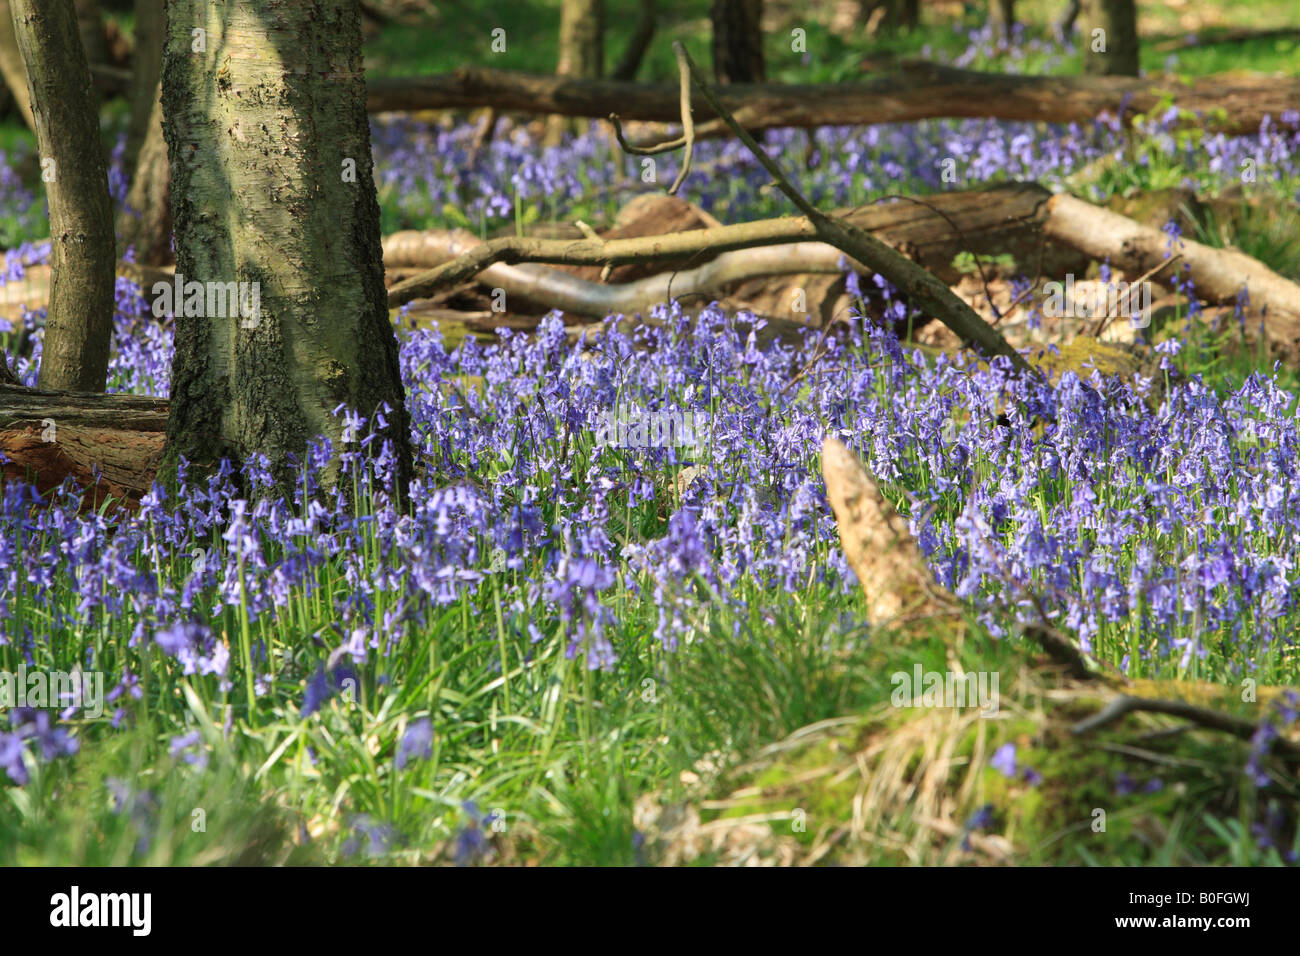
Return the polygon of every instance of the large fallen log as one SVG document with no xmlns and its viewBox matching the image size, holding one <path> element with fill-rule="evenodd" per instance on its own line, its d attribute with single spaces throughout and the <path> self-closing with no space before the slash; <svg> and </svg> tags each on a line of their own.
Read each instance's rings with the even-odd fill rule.
<svg viewBox="0 0 1300 956">
<path fill-rule="evenodd" d="M 0 384 L 0 474 L 4 479 L 30 482 L 44 494 L 72 476 L 88 493 L 85 504 L 97 507 L 110 497 L 131 506 L 149 490 L 163 447 L 169 408 L 169 400 L 146 396 L 59 392 Z"/>
<path fill-rule="evenodd" d="M 1157 78 L 1010 75 L 964 70 L 932 64 L 907 63 L 899 72 L 858 83 L 802 85 L 770 84 L 735 84 L 718 89 L 721 104 L 748 130 L 905 122 L 934 118 L 990 118 L 1058 123 L 1089 122 L 1104 112 L 1124 118 L 1156 110 L 1170 97 L 1180 108 L 1201 114 L 1195 125 L 1234 134 L 1256 133 L 1265 114 L 1276 120 L 1300 104 L 1300 78 L 1204 77 L 1189 83 Z M 679 87 L 669 84 L 649 84 L 532 74 L 468 67 L 448 74 L 420 77 L 382 78 L 367 81 L 370 112 L 494 107 L 500 111 L 601 118 L 616 114 L 622 119 L 671 123 L 680 122 Z M 696 127 L 696 139 L 723 132 L 722 124 L 714 122 Z M 717 113 L 702 102 L 694 107 L 695 120 L 714 120 Z"/>
<path fill-rule="evenodd" d="M 1177 239 L 1176 250 L 1181 256 L 1176 270 L 1193 281 L 1196 297 L 1209 302 L 1231 304 L 1246 290 L 1252 315 L 1262 315 L 1262 337 L 1276 356 L 1293 365 L 1300 359 L 1300 285 L 1284 278 L 1259 261 L 1235 249 L 1217 249 L 1186 238 Z M 1115 212 L 1065 194 L 1053 197 L 1045 206 L 1044 235 L 1053 240 L 1072 247 L 1097 260 L 1109 259 L 1111 264 L 1133 275 L 1145 274 L 1163 262 L 1170 252 L 1170 237 L 1158 229 L 1146 226 Z M 1256 334 L 1260 320 L 1248 320 L 1245 331 L 1251 338 Z M 1175 269 L 1168 269 L 1159 276 L 1166 283 Z"/>
<path fill-rule="evenodd" d="M 1085 257 L 1071 248 L 1043 242 L 1041 234 L 1043 207 L 1053 194 L 1036 183 L 1007 183 L 985 188 L 937 194 L 918 200 L 889 200 L 853 209 L 836 210 L 831 213 L 870 233 L 949 284 L 957 283 L 962 273 L 953 261 L 962 251 L 982 255 L 1011 254 L 1017 269 L 1029 275 L 1055 275 L 1086 266 Z M 481 240 L 463 230 L 401 231 L 383 238 L 385 269 L 433 268 L 453 259 Z M 627 208 L 638 204 L 647 214 L 599 235 L 604 240 L 700 231 L 702 227 L 684 213 L 674 217 L 660 213 L 659 207 L 692 207 L 675 197 L 655 195 L 638 197 Z M 717 254 L 707 249 L 674 261 L 638 262 L 613 268 L 605 281 L 621 283 L 669 270 L 697 267 Z M 824 243 L 800 244 L 821 246 L 821 259 L 810 256 L 787 262 L 767 257 L 771 275 L 836 271 L 840 254 Z M 556 268 L 588 280 L 600 279 L 601 267 L 557 264 Z M 483 284 L 493 284 L 486 271 L 478 277 Z M 679 278 L 672 287 L 684 290 Z"/>
</svg>

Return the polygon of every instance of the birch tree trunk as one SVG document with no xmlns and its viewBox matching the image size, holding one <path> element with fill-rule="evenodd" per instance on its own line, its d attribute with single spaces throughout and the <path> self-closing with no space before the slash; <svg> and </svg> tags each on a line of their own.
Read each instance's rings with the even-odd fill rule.
<svg viewBox="0 0 1300 956">
<path fill-rule="evenodd" d="M 242 295 L 239 309 L 214 316 L 210 294 L 197 310 L 176 306 L 175 353 L 163 478 L 167 481 L 181 454 L 202 470 L 226 456 L 240 462 L 256 452 L 267 455 L 274 475 L 286 486 L 295 478 L 290 456 L 301 456 L 313 437 L 325 435 L 339 452 L 345 443 L 344 421 L 332 413 L 341 404 L 369 418 L 387 403 L 385 435 L 394 445 L 398 481 L 404 491 L 411 469 L 409 422 L 398 365 L 398 345 L 386 305 L 361 49 L 362 27 L 357 0 L 270 4 L 257 0 L 169 0 L 163 71 L 164 128 L 172 173 L 172 204 L 178 272 L 186 283 L 243 283 L 258 296 L 255 310 Z M 337 461 L 324 478 L 337 476 Z"/>
<path fill-rule="evenodd" d="M 97 103 L 79 33 L 73 0 L 11 0 L 14 31 L 26 66 L 51 225 L 51 290 L 38 383 L 44 389 L 101 392 L 105 389 L 110 346 L 114 300 L 116 251 L 103 145 L 100 138 Z"/>
</svg>

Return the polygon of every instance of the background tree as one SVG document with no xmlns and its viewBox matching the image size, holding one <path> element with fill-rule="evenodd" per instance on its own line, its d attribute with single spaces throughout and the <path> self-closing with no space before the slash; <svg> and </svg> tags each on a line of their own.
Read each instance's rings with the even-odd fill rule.
<svg viewBox="0 0 1300 956">
<path fill-rule="evenodd" d="M 640 12 L 635 30 L 611 75 L 613 79 L 627 81 L 634 80 L 654 36 L 657 24 L 657 8 L 656 0 L 640 0 Z"/>
<path fill-rule="evenodd" d="M 762 14 L 762 0 L 714 0 L 711 11 L 712 29 L 712 50 L 714 77 L 719 84 L 763 82 L 766 76 L 763 51 L 761 22 Z"/>
<path fill-rule="evenodd" d="M 171 262 L 170 168 L 162 126 L 161 85 L 164 21 L 162 0 L 135 0 L 135 48 L 130 96 L 131 114 L 124 165 L 132 172 L 126 203 L 118 214 L 117 229 L 123 251 L 133 247 L 136 262 L 157 267 Z"/>
<path fill-rule="evenodd" d="M 11 0 L 14 30 L 28 75 L 42 174 L 50 212 L 51 244 L 51 290 L 39 376 L 41 388 L 80 391 L 104 391 L 111 339 L 115 278 L 115 240 L 104 153 L 100 137 L 97 100 L 79 35 L 76 11 L 71 0 Z"/>
<path fill-rule="evenodd" d="M 1136 4 L 1135 0 L 1086 0 L 1084 13 L 1083 32 L 1080 43 L 1084 58 L 1084 70 L 1088 74 L 1134 76 L 1139 74 L 1139 45 Z M 1095 32 L 1098 28 L 1104 32 L 1104 52 L 1096 51 L 1094 45 L 1097 41 Z"/>
<path fill-rule="evenodd" d="M 1015 23 L 1015 0 L 989 0 L 989 17 L 1003 36 L 1009 36 Z"/>
<path fill-rule="evenodd" d="M 93 66 L 106 64 L 110 62 L 109 42 L 104 17 L 98 0 L 74 0 L 79 32 L 83 49 L 88 63 Z"/>
<path fill-rule="evenodd" d="M 0 72 L 19 112 L 29 129 L 35 132 L 35 124 L 30 101 L 30 94 L 21 52 L 17 43 L 9 0 L 0 0 Z"/>
<path fill-rule="evenodd" d="M 559 34 L 557 75 L 584 78 L 600 78 L 603 74 L 604 0 L 563 0 L 561 7 L 561 20 Z M 549 146 L 558 143 L 566 128 L 579 133 L 585 124 L 553 115 L 548 123 L 545 141 Z"/>
<path fill-rule="evenodd" d="M 361 49 L 362 29 L 357 0 L 331 0 L 271 7 L 260 0 L 169 0 L 163 71 L 164 130 L 170 159 L 177 270 L 187 281 L 260 283 L 260 310 L 255 318 L 188 315 L 178 309 L 164 479 L 182 454 L 202 469 L 227 456 L 237 460 L 262 452 L 283 484 L 293 480 L 289 456 L 301 455 L 310 439 L 324 434 L 340 449 L 346 423 L 332 412 L 341 404 L 371 417 L 384 402 L 391 408 L 383 434 L 392 441 L 403 485 L 411 473 L 409 422 L 398 364 L 398 343 L 387 309 Z"/>
</svg>

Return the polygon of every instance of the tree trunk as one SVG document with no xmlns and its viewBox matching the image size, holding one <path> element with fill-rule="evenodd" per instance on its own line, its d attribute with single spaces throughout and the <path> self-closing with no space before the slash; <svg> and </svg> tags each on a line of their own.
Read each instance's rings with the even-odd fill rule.
<svg viewBox="0 0 1300 956">
<path fill-rule="evenodd" d="M 80 41 L 89 64 L 95 65 L 106 64 L 110 62 L 109 42 L 105 23 L 100 6 L 99 0 L 74 0 Z"/>
<path fill-rule="evenodd" d="M 1136 0 L 1088 0 L 1083 35 L 1081 39 L 1085 72 L 1092 75 L 1135 76 L 1139 75 L 1139 42 L 1137 28 Z"/>
<path fill-rule="evenodd" d="M 171 174 L 166 141 L 163 132 L 163 113 L 161 101 L 156 90 L 146 137 L 138 154 L 125 204 L 118 214 L 117 228 L 122 250 L 133 249 L 135 262 L 147 266 L 163 266 L 173 261 L 170 194 Z"/>
<path fill-rule="evenodd" d="M 634 80 L 654 36 L 657 24 L 656 0 L 640 0 L 640 15 L 633 35 L 623 53 L 622 57 L 611 75 L 613 79 L 624 81 Z"/>
<path fill-rule="evenodd" d="M 52 252 L 51 294 L 39 378 L 41 388 L 97 392 L 105 388 L 110 347 L 114 299 L 116 250 L 104 154 L 100 137 L 96 98 L 78 33 L 73 0 L 12 0 L 13 23 L 28 75 L 42 169 L 50 213 Z"/>
<path fill-rule="evenodd" d="M 597 79 L 603 76 L 604 0 L 562 0 L 559 38 L 559 57 L 556 76 Z M 578 134 L 582 125 L 554 115 L 548 123 L 546 139 L 547 145 L 556 145 L 567 128 Z"/>
<path fill-rule="evenodd" d="M 169 0 L 163 72 L 164 127 L 172 172 L 172 202 L 178 274 L 187 283 L 210 283 L 198 308 L 177 308 L 171 406 L 162 478 L 169 481 L 181 454 L 204 470 L 225 456 L 238 461 L 263 453 L 282 486 L 296 479 L 290 456 L 301 457 L 315 436 L 328 436 L 338 453 L 352 439 L 334 410 L 342 404 L 371 419 L 387 404 L 382 435 L 392 442 L 397 480 L 403 493 L 412 468 L 408 420 L 398 362 L 398 345 L 385 302 L 379 224 L 361 54 L 362 29 L 357 0 L 332 0 L 270 7 L 259 0 Z M 223 307 L 215 283 L 246 283 L 238 310 Z M 337 457 L 323 477 L 328 485 L 338 476 Z"/>
<path fill-rule="evenodd" d="M 1015 23 L 1015 0 L 989 0 L 989 12 L 990 18 L 997 28 L 1002 36 L 1009 36 Z"/>
<path fill-rule="evenodd" d="M 765 78 L 765 69 L 761 26 L 762 0 L 714 0 L 711 11 L 713 68 L 716 81 L 721 84 L 762 82 Z"/>
<path fill-rule="evenodd" d="M 1061 16 L 1054 28 L 1059 42 L 1063 45 L 1070 39 L 1075 29 L 1076 22 L 1081 12 L 1081 0 L 1069 0 Z"/>
<path fill-rule="evenodd" d="M 163 46 L 163 0 L 136 0 L 134 7 L 134 45 L 130 91 L 131 116 L 123 168 L 130 170 L 134 169 L 140 151 L 149 134 L 154 105 L 158 98 Z"/>
<path fill-rule="evenodd" d="M 883 0 L 883 13 L 880 17 L 876 32 L 883 36 L 894 36 L 904 32 L 910 32 L 916 29 L 919 24 L 919 0 Z M 868 19 L 875 9 L 867 10 Z"/>
<path fill-rule="evenodd" d="M 26 70 L 18 45 L 9 0 L 0 0 L 0 74 L 13 97 L 16 107 L 29 129 L 35 132 L 36 128 L 31 106 Z"/>
</svg>

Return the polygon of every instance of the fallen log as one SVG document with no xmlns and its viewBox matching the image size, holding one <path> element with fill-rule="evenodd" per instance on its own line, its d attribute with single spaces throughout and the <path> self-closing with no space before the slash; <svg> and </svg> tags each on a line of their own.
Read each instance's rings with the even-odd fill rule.
<svg viewBox="0 0 1300 956">
<path fill-rule="evenodd" d="M 1253 336 L 1261 324 L 1263 338 L 1275 355 L 1293 365 L 1300 357 L 1300 285 L 1284 278 L 1259 261 L 1235 249 L 1218 249 L 1181 237 L 1174 248 L 1181 256 L 1176 270 L 1193 281 L 1196 296 L 1211 303 L 1232 304 L 1245 289 L 1252 312 L 1263 314 L 1262 322 L 1247 321 L 1246 334 Z M 1131 274 L 1145 274 L 1166 260 L 1170 247 L 1170 237 L 1161 230 L 1139 224 L 1125 216 L 1062 193 L 1045 203 L 1044 236 L 1076 249 L 1097 260 L 1109 259 L 1111 264 Z M 1174 268 L 1160 274 L 1160 281 L 1167 281 Z"/>
<path fill-rule="evenodd" d="M 906 122 L 936 118 L 990 118 L 1057 123 L 1087 123 L 1106 112 L 1128 122 L 1135 114 L 1150 113 L 1170 98 L 1181 108 L 1201 115 L 1195 125 L 1232 134 L 1256 133 L 1265 114 L 1277 119 L 1300 104 L 1300 77 L 1204 77 L 1187 84 L 1174 79 L 1116 77 L 1007 75 L 910 62 L 898 72 L 857 83 L 792 85 L 771 83 L 729 85 L 718 90 L 719 101 L 747 130 Z M 616 114 L 622 119 L 668 123 L 680 122 L 679 87 L 669 84 L 650 84 L 532 74 L 468 67 L 446 74 L 421 77 L 378 78 L 367 81 L 370 112 L 496 107 L 500 111 L 601 118 Z M 696 128 L 696 139 L 725 132 L 715 110 L 702 103 L 693 107 L 696 121 L 710 120 Z"/>
<path fill-rule="evenodd" d="M 953 263 L 960 252 L 978 255 L 1011 254 L 1018 270 L 1027 275 L 1056 275 L 1086 267 L 1086 257 L 1070 247 L 1044 241 L 1041 232 L 1044 205 L 1053 194 L 1035 183 L 1008 183 L 985 188 L 937 194 L 918 200 L 889 200 L 853 209 L 836 210 L 831 213 L 870 233 L 949 284 L 957 283 L 963 273 Z M 451 260 L 480 241 L 469 232 L 451 231 L 402 231 L 383 239 L 385 269 L 433 268 Z M 704 220 L 681 211 L 671 216 L 658 207 L 691 207 L 677 198 L 647 193 L 634 199 L 620 214 L 622 225 L 599 234 L 605 241 L 704 229 Z M 607 278 L 611 282 L 626 282 L 675 268 L 684 269 L 714 258 L 707 249 L 678 260 L 639 262 L 613 268 Z M 558 268 L 585 279 L 599 279 L 601 267 L 558 264 Z M 832 271 L 821 264 L 801 270 L 793 263 L 770 274 Z M 645 215 L 623 217 L 637 206 Z"/>
<path fill-rule="evenodd" d="M 34 484 L 39 492 L 47 493 L 71 476 L 88 492 L 86 505 L 97 507 L 110 497 L 133 507 L 149 489 L 161 455 L 169 410 L 168 399 L 131 395 L 58 392 L 0 384 L 0 473 L 5 481 L 24 481 Z"/>
</svg>

